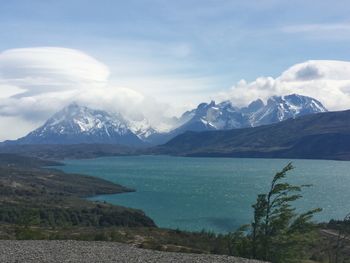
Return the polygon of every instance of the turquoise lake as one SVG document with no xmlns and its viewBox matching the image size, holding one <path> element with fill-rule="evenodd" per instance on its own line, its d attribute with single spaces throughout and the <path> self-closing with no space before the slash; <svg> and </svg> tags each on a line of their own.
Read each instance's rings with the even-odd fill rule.
<svg viewBox="0 0 350 263">
<path fill-rule="evenodd" d="M 196 231 L 204 229 L 217 232 L 226 232 L 231 231 L 251 221 L 253 211 L 251 207 L 255 200 L 258 193 L 266 192 L 274 173 L 284 167 L 290 160 L 272 159 L 205 158 L 192 158 L 161 156 L 128 156 L 126 157 L 111 157 L 83 160 L 69 160 L 65 161 L 66 166 L 59 168 L 66 172 L 87 174 L 98 177 L 135 189 L 137 192 L 122 194 L 97 196 L 90 199 L 141 209 L 155 221 L 158 226 L 168 228 Z M 299 211 L 320 207 L 324 210 L 314 218 L 318 221 L 326 221 L 332 218 L 343 218 L 350 210 L 350 162 L 317 160 L 291 160 L 296 169 L 287 175 L 289 182 L 296 184 L 312 184 L 313 186 L 303 190 L 303 199 L 296 202 L 295 204 Z"/>
</svg>

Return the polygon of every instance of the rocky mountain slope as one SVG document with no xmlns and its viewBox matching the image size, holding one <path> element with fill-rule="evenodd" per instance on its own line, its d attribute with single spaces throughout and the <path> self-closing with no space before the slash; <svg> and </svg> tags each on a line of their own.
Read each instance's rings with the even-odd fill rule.
<svg viewBox="0 0 350 263">
<path fill-rule="evenodd" d="M 183 125 L 179 129 L 185 130 L 221 130 L 254 127 L 279 122 L 291 118 L 295 118 L 300 116 L 322 112 L 327 112 L 326 108 L 318 101 L 312 98 L 295 94 L 285 96 L 274 96 L 268 99 L 266 104 L 261 100 L 259 99 L 250 103 L 247 107 L 239 108 L 232 105 L 230 101 L 226 101 L 216 104 L 213 100 L 210 104 L 204 103 L 200 104 L 197 108 L 189 112 L 184 113 L 183 118 L 188 118 L 188 116 L 193 116 Z"/>
</svg>

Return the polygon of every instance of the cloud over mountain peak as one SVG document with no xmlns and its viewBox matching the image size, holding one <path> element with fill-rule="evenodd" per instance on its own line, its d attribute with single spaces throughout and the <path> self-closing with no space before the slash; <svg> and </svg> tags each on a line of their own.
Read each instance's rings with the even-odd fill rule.
<svg viewBox="0 0 350 263">
<path fill-rule="evenodd" d="M 212 95 L 208 95 L 208 91 L 202 93 L 198 90 L 196 100 L 193 96 L 193 89 L 179 85 L 175 88 L 164 88 L 165 98 L 160 95 L 156 98 L 144 92 L 126 87 L 116 86 L 111 83 L 112 73 L 108 66 L 85 53 L 78 50 L 56 47 L 36 47 L 32 48 L 9 49 L 0 53 L 0 124 L 18 123 L 16 129 L 9 131 L 5 129 L 0 132 L 0 139 L 13 139 L 23 135 L 30 130 L 43 124 L 45 120 L 55 112 L 73 101 L 80 102 L 84 105 L 105 110 L 109 112 L 118 112 L 129 118 L 141 123 L 147 118 L 151 126 L 160 130 L 170 130 L 172 123 L 169 115 L 175 114 L 174 109 L 181 107 L 181 111 L 177 110 L 177 113 L 190 109 L 195 104 L 212 99 L 219 102 L 229 100 L 237 107 L 243 107 L 260 97 L 265 103 L 268 98 L 275 95 L 282 96 L 295 93 L 312 97 L 319 100 L 330 110 L 340 110 L 350 108 L 350 62 L 327 60 L 311 60 L 292 66 L 277 77 L 259 77 L 251 82 L 242 80 L 229 90 L 218 94 L 217 90 L 210 91 Z M 180 99 L 186 97 L 186 101 Z"/>
<path fill-rule="evenodd" d="M 232 87 L 230 91 L 220 94 L 218 98 L 225 99 L 230 99 L 236 105 L 244 106 L 249 102 L 257 98 L 261 98 L 265 101 L 270 97 L 274 95 L 282 96 L 294 93 L 312 97 L 321 101 L 329 110 L 337 110 L 348 109 L 350 106 L 350 62 L 345 61 L 325 60 L 312 60 L 294 65 L 285 71 L 279 76 L 275 78 L 271 77 L 260 77 L 250 83 L 242 80 Z"/>
<path fill-rule="evenodd" d="M 16 137 L 33 128 L 33 125 L 28 126 L 28 122 L 35 123 L 35 126 L 39 126 L 51 115 L 59 109 L 73 101 L 81 102 L 86 105 L 111 111 L 120 112 L 127 116 L 142 120 L 145 115 L 152 115 L 157 117 L 148 116 L 151 121 L 157 122 L 165 110 L 164 105 L 134 90 L 123 87 L 116 87 L 111 84 L 109 79 L 110 73 L 109 67 L 96 59 L 78 50 L 56 47 L 37 47 L 31 48 L 10 49 L 0 53 L 0 122 L 6 118 L 20 118 L 23 125 L 18 125 L 18 131 L 11 131 L 11 135 Z M 0 132 L 0 137 L 8 137 L 6 130 Z"/>
</svg>

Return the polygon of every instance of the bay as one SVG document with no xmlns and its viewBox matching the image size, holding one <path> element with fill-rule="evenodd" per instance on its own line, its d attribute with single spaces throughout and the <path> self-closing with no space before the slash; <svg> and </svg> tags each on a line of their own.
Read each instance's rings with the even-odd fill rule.
<svg viewBox="0 0 350 263">
<path fill-rule="evenodd" d="M 350 210 L 350 162 L 340 161 L 318 160 L 253 159 L 229 158 L 200 158 L 157 156 L 124 156 L 122 157 L 108 157 L 85 160 L 65 160 L 65 166 L 59 168 L 66 172 L 87 174 L 92 176 L 99 177 L 135 189 L 137 192 L 121 194 L 95 196 L 90 199 L 141 209 L 161 227 L 193 231 L 207 230 L 222 233 L 233 231 L 243 224 L 249 223 L 252 218 L 252 206 L 258 193 L 267 192 L 274 173 L 278 171 L 291 160 L 296 169 L 287 175 L 289 182 L 296 184 L 310 184 L 314 186 L 304 189 L 303 198 L 295 203 L 299 212 L 319 207 L 324 210 L 314 218 L 319 222 L 343 218 Z"/>
</svg>

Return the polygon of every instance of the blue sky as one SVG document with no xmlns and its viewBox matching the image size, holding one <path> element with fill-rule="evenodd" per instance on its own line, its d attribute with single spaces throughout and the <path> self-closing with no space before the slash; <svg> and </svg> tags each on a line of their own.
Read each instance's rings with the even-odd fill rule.
<svg viewBox="0 0 350 263">
<path fill-rule="evenodd" d="M 118 109 L 134 107 L 142 112 L 126 112 L 132 115 L 146 115 L 147 119 L 156 116 L 179 114 L 204 101 L 229 99 L 237 106 L 245 105 L 254 99 L 261 98 L 265 100 L 270 96 L 297 93 L 317 98 L 332 110 L 350 108 L 350 61 L 350 18 L 350 4 L 348 0 L 329 1 L 241 0 L 130 0 L 126 1 L 114 0 L 13 0 L 0 2 L 0 125 L 24 124 L 14 132 L 0 131 L 0 139 L 20 136 L 43 123 L 46 118 L 79 95 L 81 100 L 97 107 L 120 104 Z M 307 63 L 288 69 L 294 65 L 309 60 L 334 60 Z M 298 78 L 306 73 L 316 73 L 307 80 Z M 23 94 L 11 96 L 25 90 Z M 157 125 L 162 121 L 154 120 Z"/>
<path fill-rule="evenodd" d="M 141 75 L 153 76 L 204 78 L 212 81 L 206 87 L 221 89 L 229 87 L 241 79 L 252 80 L 261 75 L 278 76 L 283 70 L 296 63 L 311 59 L 330 59 L 349 60 L 350 24 L 349 18 L 350 6 L 349 1 L 282 1 L 264 0 L 252 1 L 192 0 L 168 1 L 154 0 L 150 1 L 140 0 L 119 1 L 115 0 L 86 1 L 78 0 L 63 0 L 57 1 L 43 0 L 2 1 L 0 11 L 0 50 L 22 47 L 43 46 L 60 46 L 82 50 L 110 66 L 116 80 L 119 74 L 137 77 Z M 124 61 L 129 61 L 132 69 L 119 69 Z"/>
</svg>

